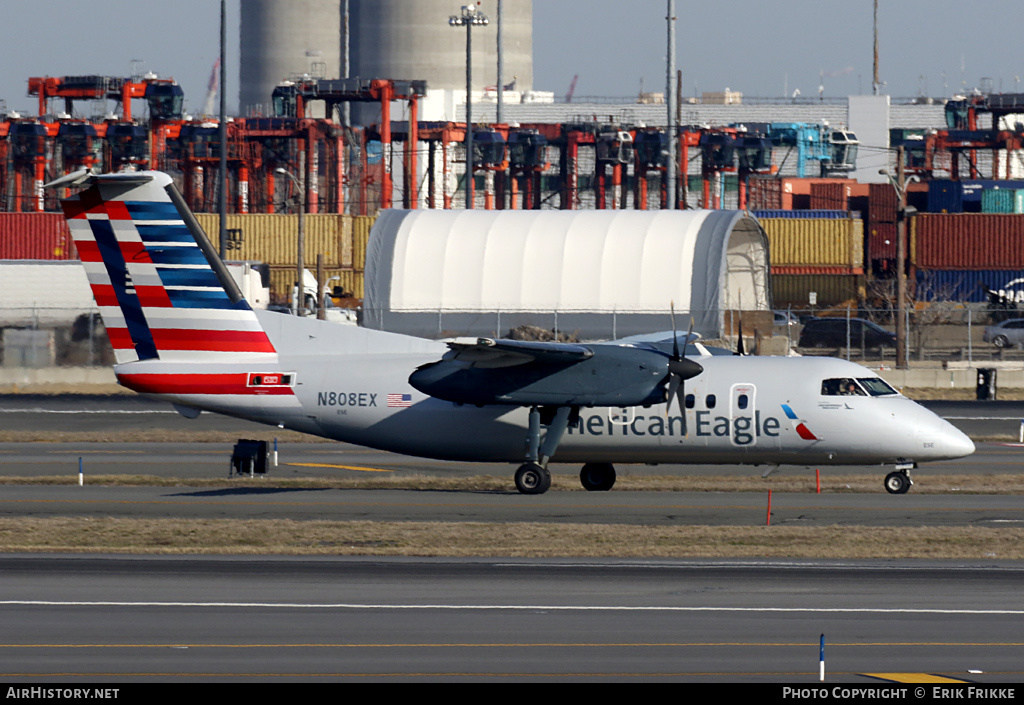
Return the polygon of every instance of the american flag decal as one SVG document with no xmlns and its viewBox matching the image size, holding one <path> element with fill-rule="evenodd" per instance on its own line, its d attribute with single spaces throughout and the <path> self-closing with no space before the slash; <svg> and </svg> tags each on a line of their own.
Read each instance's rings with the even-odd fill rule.
<svg viewBox="0 0 1024 705">
<path fill-rule="evenodd" d="M 387 407 L 394 408 L 403 408 L 410 407 L 412 403 L 412 395 L 407 393 L 402 394 L 390 393 L 387 396 Z"/>
</svg>

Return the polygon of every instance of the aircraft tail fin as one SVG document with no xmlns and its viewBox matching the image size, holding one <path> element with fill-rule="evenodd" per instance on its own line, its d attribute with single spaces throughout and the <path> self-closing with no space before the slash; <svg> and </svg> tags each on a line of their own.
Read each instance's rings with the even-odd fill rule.
<svg viewBox="0 0 1024 705">
<path fill-rule="evenodd" d="M 108 333 L 118 363 L 156 359 L 172 361 L 260 360 L 276 356 L 276 351 L 232 277 L 170 179 L 160 171 L 96 175 L 81 170 L 50 183 L 50 187 L 87 186 L 84 190 L 62 202 L 62 207 Z"/>
</svg>

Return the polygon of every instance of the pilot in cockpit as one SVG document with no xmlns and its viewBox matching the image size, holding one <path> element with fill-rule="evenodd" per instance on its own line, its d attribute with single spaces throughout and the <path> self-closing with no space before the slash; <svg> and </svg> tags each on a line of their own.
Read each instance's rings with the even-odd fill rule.
<svg viewBox="0 0 1024 705">
<path fill-rule="evenodd" d="M 865 393 L 853 378 L 835 378 L 823 380 L 822 384 L 821 393 L 824 396 L 866 396 Z"/>
</svg>

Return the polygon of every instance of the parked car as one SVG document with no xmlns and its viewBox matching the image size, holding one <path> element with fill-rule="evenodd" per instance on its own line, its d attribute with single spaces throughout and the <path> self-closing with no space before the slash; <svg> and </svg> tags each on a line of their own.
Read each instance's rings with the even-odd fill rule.
<svg viewBox="0 0 1024 705">
<path fill-rule="evenodd" d="M 774 320 L 774 326 L 790 326 L 799 325 L 799 319 L 790 312 L 782 310 L 773 310 Z"/>
<path fill-rule="evenodd" d="M 999 348 L 1004 348 L 1014 346 L 1024 346 L 1024 318 L 1011 318 L 997 324 L 985 327 L 983 334 L 983 342 L 990 342 Z"/>
<path fill-rule="evenodd" d="M 895 347 L 896 340 L 895 335 L 871 321 L 858 318 L 837 318 L 813 318 L 806 321 L 798 342 L 799 347 L 813 347 L 820 348 L 849 346 L 855 348 L 862 347 L 866 348 Z M 849 336 L 846 328 L 849 321 Z"/>
</svg>

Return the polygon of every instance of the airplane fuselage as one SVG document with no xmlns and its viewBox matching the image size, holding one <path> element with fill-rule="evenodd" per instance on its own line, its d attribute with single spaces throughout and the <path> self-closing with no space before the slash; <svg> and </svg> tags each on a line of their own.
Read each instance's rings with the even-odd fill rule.
<svg viewBox="0 0 1024 705">
<path fill-rule="evenodd" d="M 874 373 L 857 364 L 832 358 L 706 356 L 699 359 L 705 372 L 686 382 L 681 392 L 681 409 L 664 405 L 583 408 L 560 442 L 552 462 L 767 464 L 881 464 L 960 457 L 973 451 L 973 444 L 956 428 L 900 394 L 844 396 L 823 394 L 823 379 L 875 378 Z M 323 345 L 340 334 L 367 338 L 367 343 L 395 340 L 396 336 L 274 314 L 261 314 L 264 323 L 278 323 L 293 342 L 297 331 L 318 330 L 313 350 L 300 351 L 280 338 L 278 363 L 177 363 L 175 375 L 244 379 L 243 386 L 218 393 L 155 395 L 185 407 L 203 408 L 342 441 L 410 455 L 462 461 L 520 462 L 524 459 L 528 410 L 518 406 L 460 404 L 436 399 L 414 389 L 408 382 L 409 371 L 438 359 L 445 346 L 432 341 L 409 339 L 414 349 L 390 352 L 349 349 L 326 355 Z M 145 393 L 146 367 L 165 372 L 170 363 L 141 361 L 118 366 L 117 371 L 124 384 Z"/>
</svg>

